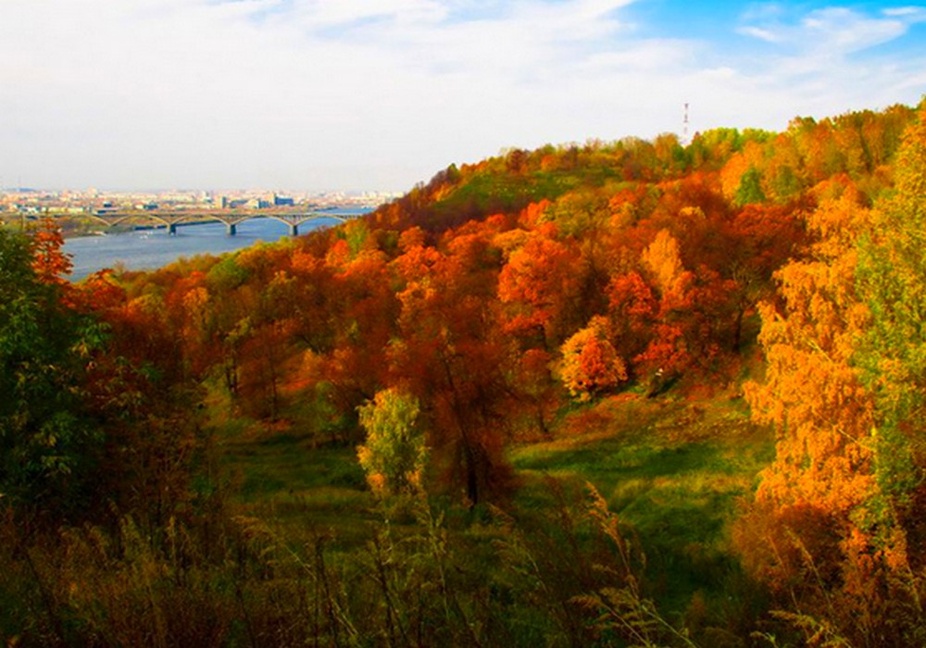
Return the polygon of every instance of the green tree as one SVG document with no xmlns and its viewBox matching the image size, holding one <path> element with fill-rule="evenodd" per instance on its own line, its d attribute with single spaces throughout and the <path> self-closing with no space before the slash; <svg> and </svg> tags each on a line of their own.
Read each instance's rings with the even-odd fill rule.
<svg viewBox="0 0 926 648">
<path fill-rule="evenodd" d="M 750 167 L 743 175 L 735 194 L 733 202 L 738 206 L 764 202 L 766 199 L 761 183 L 761 173 L 754 167 Z"/>
<path fill-rule="evenodd" d="M 89 356 L 101 338 L 91 319 L 64 305 L 63 296 L 66 289 L 56 278 L 39 275 L 34 243 L 27 236 L 0 228 L 0 491 L 5 501 L 17 508 L 26 507 L 44 510 L 77 509 L 80 505 L 78 494 L 100 438 L 84 412 L 81 400 L 81 385 Z M 47 245 L 41 249 L 48 254 Z"/>
<path fill-rule="evenodd" d="M 926 105 L 924 101 L 920 111 L 920 120 L 906 132 L 896 163 L 896 191 L 876 205 L 870 235 L 861 240 L 857 273 L 858 290 L 870 311 L 870 325 L 856 358 L 863 369 L 865 379 L 875 395 L 877 432 L 876 437 L 875 472 L 882 497 L 880 513 L 905 526 L 915 523 L 914 499 L 916 490 L 923 482 L 923 464 L 926 457 L 923 416 L 926 406 L 926 257 L 923 252 L 926 241 Z"/>
<path fill-rule="evenodd" d="M 358 408 L 360 421 L 367 433 L 366 443 L 357 448 L 358 458 L 367 475 L 367 481 L 376 494 L 383 495 L 414 492 L 421 488 L 423 472 L 427 461 L 427 453 L 424 434 L 418 422 L 420 409 L 418 401 L 414 396 L 405 394 L 395 389 L 387 389 L 377 393 L 373 400 Z"/>
</svg>

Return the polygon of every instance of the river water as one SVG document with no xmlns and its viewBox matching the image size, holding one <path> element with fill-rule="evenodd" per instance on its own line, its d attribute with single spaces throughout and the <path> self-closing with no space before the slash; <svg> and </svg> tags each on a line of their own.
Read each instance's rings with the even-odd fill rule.
<svg viewBox="0 0 926 648">
<path fill-rule="evenodd" d="M 119 266 L 131 270 L 149 270 L 158 268 L 184 257 L 191 257 L 202 254 L 216 255 L 247 247 L 259 241 L 272 242 L 289 235 L 288 225 L 276 220 L 267 218 L 256 218 L 238 223 L 236 236 L 227 236 L 225 223 L 217 222 L 177 226 L 175 235 L 168 235 L 166 228 L 136 230 L 122 233 L 71 238 L 65 241 L 63 251 L 71 256 L 73 264 L 71 279 L 77 281 L 101 269 Z M 342 222 L 336 219 L 319 218 L 300 224 L 299 233 L 303 234 L 315 229 L 333 226 Z M 331 210 L 333 214 L 356 215 L 370 210 Z"/>
</svg>

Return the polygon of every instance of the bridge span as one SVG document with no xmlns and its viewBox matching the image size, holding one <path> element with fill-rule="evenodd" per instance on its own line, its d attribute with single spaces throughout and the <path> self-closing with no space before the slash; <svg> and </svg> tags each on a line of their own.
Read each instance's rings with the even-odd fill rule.
<svg viewBox="0 0 926 648">
<path fill-rule="evenodd" d="M 47 218 L 54 220 L 63 219 L 94 221 L 100 223 L 109 228 L 124 224 L 144 225 L 157 227 L 164 226 L 169 235 L 175 235 L 179 225 L 200 223 L 208 221 L 217 221 L 226 224 L 226 234 L 233 237 L 237 232 L 237 225 L 248 220 L 262 218 L 277 220 L 287 225 L 291 236 L 297 236 L 299 226 L 309 221 L 327 219 L 343 223 L 362 216 L 369 212 L 339 210 L 335 211 L 323 210 L 304 211 L 296 210 L 226 210 L 133 210 L 109 209 L 92 212 L 70 213 L 51 213 L 29 215 L 29 222 Z M 2 214 L 0 218 L 3 223 L 26 222 L 23 214 Z"/>
</svg>

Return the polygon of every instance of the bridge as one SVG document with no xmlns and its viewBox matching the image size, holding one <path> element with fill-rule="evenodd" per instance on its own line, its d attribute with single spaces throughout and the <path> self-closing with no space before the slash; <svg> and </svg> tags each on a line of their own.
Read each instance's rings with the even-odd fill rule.
<svg viewBox="0 0 926 648">
<path fill-rule="evenodd" d="M 299 225 L 314 220 L 328 219 L 344 223 L 351 219 L 366 215 L 367 211 L 321 210 L 308 211 L 288 210 L 188 210 L 152 210 L 132 209 L 128 210 L 114 209 L 105 209 L 92 212 L 68 213 L 51 212 L 40 214 L 0 214 L 0 222 L 9 223 L 32 221 L 48 218 L 56 219 L 87 220 L 98 222 L 107 227 L 114 227 L 125 224 L 165 227 L 169 235 L 175 235 L 179 225 L 217 221 L 226 224 L 226 234 L 233 236 L 237 233 L 237 225 L 250 219 L 265 218 L 276 220 L 287 225 L 291 236 L 297 236 Z"/>
</svg>

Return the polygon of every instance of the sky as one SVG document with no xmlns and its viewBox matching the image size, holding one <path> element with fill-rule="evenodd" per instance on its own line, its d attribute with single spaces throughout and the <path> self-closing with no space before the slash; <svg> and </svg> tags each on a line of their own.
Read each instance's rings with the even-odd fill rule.
<svg viewBox="0 0 926 648">
<path fill-rule="evenodd" d="M 0 187 L 24 186 L 47 189 L 264 189 L 302 191 L 405 191 L 451 164 L 475 162 L 507 149 L 638 136 L 649 140 L 664 132 L 684 133 L 684 104 L 689 105 L 689 134 L 717 127 L 784 129 L 795 116 L 822 118 L 860 109 L 879 110 L 896 103 L 916 105 L 926 93 L 926 4 L 844 1 L 749 3 L 678 0 L 107 0 L 0 0 Z"/>
</svg>

